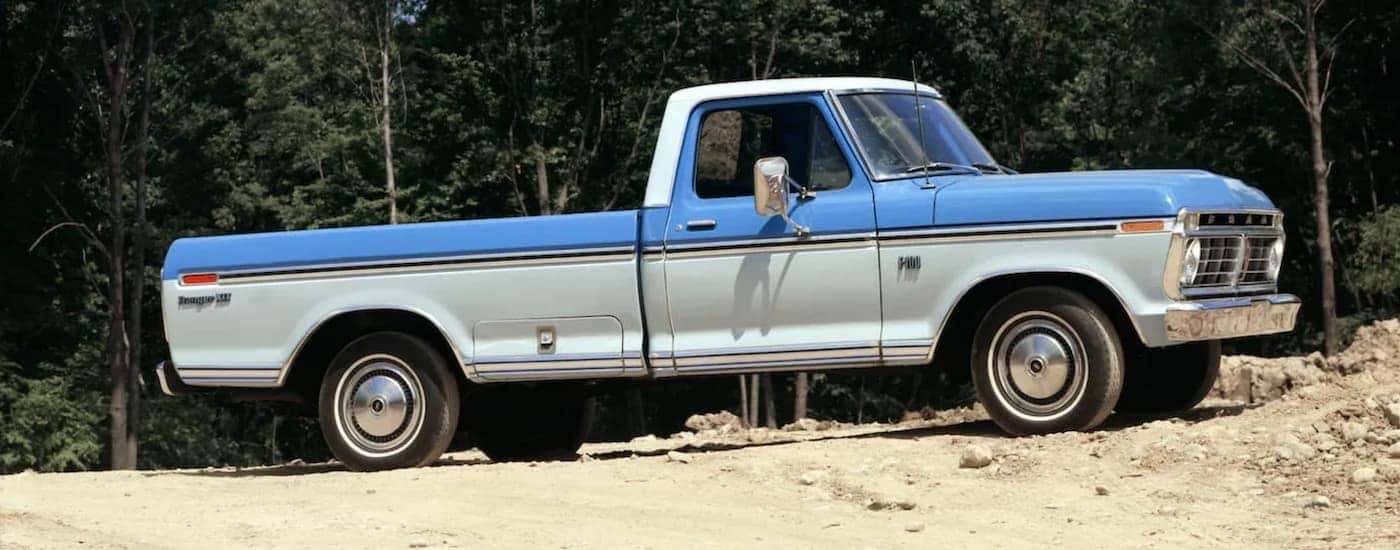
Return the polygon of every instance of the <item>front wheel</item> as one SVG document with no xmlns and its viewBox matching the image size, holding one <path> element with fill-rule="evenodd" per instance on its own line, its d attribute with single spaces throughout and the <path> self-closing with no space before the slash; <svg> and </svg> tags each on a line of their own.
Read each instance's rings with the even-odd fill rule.
<svg viewBox="0 0 1400 550">
<path fill-rule="evenodd" d="M 1123 392 L 1117 407 L 1118 411 L 1151 414 L 1179 412 L 1193 408 L 1205 398 L 1218 378 L 1221 350 L 1220 341 L 1204 341 L 1176 345 L 1163 348 L 1141 348 L 1133 357 L 1127 371 Z"/>
<path fill-rule="evenodd" d="M 353 470 L 363 471 L 422 466 L 431 463 L 444 452 L 455 431 L 460 407 L 456 380 L 441 355 L 428 343 L 416 337 L 396 332 L 379 332 L 362 337 L 347 345 L 335 358 L 323 378 L 318 405 L 322 432 L 334 456 Z"/>
<path fill-rule="evenodd" d="M 1004 430 L 1013 434 L 1034 434 L 1090 429 L 1101 423 L 1112 411 L 1118 400 L 1123 381 L 1124 359 L 1118 335 L 1109 317 L 1092 301 L 1080 293 L 1057 287 L 1031 287 L 1012 293 L 991 307 L 981 322 L 973 340 L 973 379 L 980 400 L 994 421 Z"/>
</svg>

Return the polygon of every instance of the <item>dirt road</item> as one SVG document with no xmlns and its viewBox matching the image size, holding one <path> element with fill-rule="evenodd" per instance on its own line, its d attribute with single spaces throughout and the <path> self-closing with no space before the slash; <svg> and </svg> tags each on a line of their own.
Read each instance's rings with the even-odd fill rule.
<svg viewBox="0 0 1400 550">
<path fill-rule="evenodd" d="M 1230 358 L 1219 392 L 1255 401 L 1272 391 L 1282 397 L 1259 405 L 1214 399 L 1187 414 L 1167 418 L 1115 417 L 1099 432 L 1008 439 L 972 410 L 894 425 L 845 426 L 822 430 L 717 432 L 585 447 L 586 456 L 578 462 L 492 463 L 474 452 L 451 455 L 432 468 L 363 474 L 347 472 L 333 464 L 180 471 L 13 475 L 0 478 L 0 548 L 164 548 L 309 547 L 437 548 L 474 546 L 548 548 L 653 547 L 818 547 L 822 548 L 1039 547 L 1400 547 L 1400 415 L 1400 354 L 1375 355 L 1375 346 L 1357 351 L 1352 364 L 1295 358 L 1278 362 Z M 989 466 L 960 468 L 961 455 L 977 445 L 992 452 Z M 1380 336 L 1400 344 L 1400 322 Z"/>
</svg>

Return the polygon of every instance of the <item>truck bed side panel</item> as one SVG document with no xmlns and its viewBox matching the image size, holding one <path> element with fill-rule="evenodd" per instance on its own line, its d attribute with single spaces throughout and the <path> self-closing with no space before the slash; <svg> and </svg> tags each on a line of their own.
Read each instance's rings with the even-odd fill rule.
<svg viewBox="0 0 1400 550">
<path fill-rule="evenodd" d="M 615 319 L 621 330 L 621 345 L 585 330 L 601 349 L 558 356 L 558 367 L 529 360 L 531 369 L 509 369 L 538 379 L 542 372 L 557 371 L 558 377 L 641 375 L 642 325 L 637 287 L 637 211 L 588 214 L 259 234 L 179 240 L 171 247 L 163 274 L 163 311 L 174 364 L 188 384 L 214 386 L 278 386 L 284 381 L 290 359 L 314 328 L 341 313 L 367 309 L 395 309 L 419 314 L 434 323 L 449 341 L 469 378 L 483 379 L 475 363 L 474 327 L 481 322 L 538 319 L 543 327 L 553 320 L 583 317 Z M 598 358 L 600 353 L 615 354 L 618 360 L 596 373 L 569 367 L 562 360 L 579 356 Z M 192 286 L 180 284 L 180 274 L 218 273 L 217 284 Z M 560 341 L 559 350 L 588 348 L 584 343 Z M 577 323 L 560 322 L 562 334 Z"/>
</svg>

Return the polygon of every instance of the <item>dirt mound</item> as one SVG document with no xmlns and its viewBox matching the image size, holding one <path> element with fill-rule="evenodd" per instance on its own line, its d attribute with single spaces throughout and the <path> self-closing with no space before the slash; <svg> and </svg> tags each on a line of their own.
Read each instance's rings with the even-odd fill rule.
<svg viewBox="0 0 1400 550">
<path fill-rule="evenodd" d="M 1400 319 L 1390 319 L 1359 328 L 1350 346 L 1336 356 L 1326 357 L 1316 352 L 1304 357 L 1263 358 L 1244 355 L 1222 357 L 1220 375 L 1211 396 L 1244 403 L 1261 403 L 1281 398 L 1286 393 L 1323 383 L 1338 384 L 1346 377 L 1365 373 L 1388 380 L 1400 373 Z"/>
<path fill-rule="evenodd" d="M 1388 319 L 1358 329 L 1350 346 L 1341 353 L 1333 357 L 1327 358 L 1326 363 L 1329 368 L 1343 374 L 1353 374 L 1377 367 L 1395 369 L 1397 364 L 1391 360 L 1400 356 L 1400 319 Z"/>
<path fill-rule="evenodd" d="M 1328 377 L 1329 373 L 1320 367 L 1325 364 L 1320 354 L 1305 357 L 1263 358 L 1251 356 L 1226 356 L 1221 359 L 1220 374 L 1211 396 L 1246 403 L 1260 403 L 1277 399 L 1289 391 L 1318 384 Z"/>
</svg>

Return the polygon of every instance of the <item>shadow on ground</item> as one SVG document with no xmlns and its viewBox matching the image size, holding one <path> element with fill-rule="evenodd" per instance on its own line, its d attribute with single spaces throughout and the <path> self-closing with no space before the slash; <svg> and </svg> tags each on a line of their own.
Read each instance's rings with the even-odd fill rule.
<svg viewBox="0 0 1400 550">
<path fill-rule="evenodd" d="M 737 441 L 692 441 L 680 445 L 641 450 L 623 449 L 588 454 L 591 460 L 610 460 L 665 455 L 670 452 L 695 453 L 726 452 L 758 447 L 799 444 L 817 441 L 881 438 L 913 440 L 929 437 L 958 436 L 997 438 L 1011 438 L 990 420 L 978 420 L 938 426 L 890 427 L 872 431 L 823 435 L 819 432 L 798 432 L 804 435 L 797 438 L 755 442 Z M 174 475 L 217 478 L 270 477 L 296 476 L 349 471 L 344 465 L 337 462 L 327 462 L 232 469 L 149 472 L 147 476 Z M 1114 414 L 1098 430 L 1113 432 L 1129 429 L 1158 420 L 1177 420 L 1194 424 L 1224 417 L 1235 416 L 1260 405 L 1232 405 L 1200 407 L 1179 413 L 1150 415 L 1144 414 Z M 440 459 L 429 467 L 473 466 L 489 464 L 494 461 L 483 458 L 458 459 L 449 457 Z M 579 454 L 536 461 L 541 462 L 568 462 L 580 460 Z"/>
<path fill-rule="evenodd" d="M 296 476 L 350 471 L 344 464 L 337 462 L 323 462 L 325 463 L 291 464 L 230 469 L 184 470 L 157 472 L 144 472 L 146 476 L 176 475 L 197 477 L 220 478 L 277 477 Z M 460 459 L 452 458 L 441 458 L 428 467 L 464 466 L 490 464 L 490 460 L 483 458 Z"/>
</svg>

